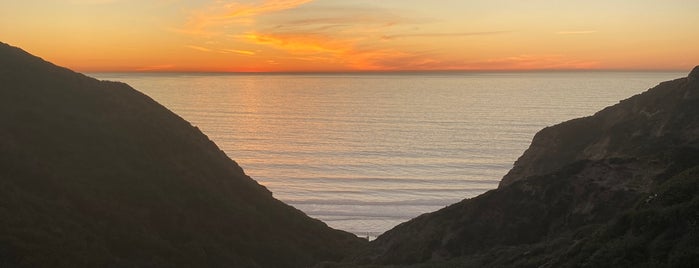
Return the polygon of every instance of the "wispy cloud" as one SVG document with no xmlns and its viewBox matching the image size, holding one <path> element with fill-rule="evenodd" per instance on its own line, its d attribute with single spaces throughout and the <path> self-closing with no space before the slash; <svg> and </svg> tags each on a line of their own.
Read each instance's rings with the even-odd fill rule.
<svg viewBox="0 0 699 268">
<path fill-rule="evenodd" d="M 239 1 L 216 1 L 203 9 L 192 12 L 188 20 L 183 29 L 178 29 L 179 32 L 198 35 L 203 35 L 210 34 L 212 30 L 211 27 L 222 26 L 229 24 L 250 24 L 255 21 L 256 17 L 261 15 L 295 8 L 313 1 L 314 0 L 264 0 L 264 1 L 253 3 L 246 3 Z"/>
<path fill-rule="evenodd" d="M 586 34 L 590 34 L 597 33 L 597 31 L 595 30 L 578 30 L 576 31 L 562 31 L 556 32 L 556 34 L 563 35 L 569 35 Z"/>
<path fill-rule="evenodd" d="M 425 53 L 406 52 L 390 48 L 370 47 L 362 46 L 358 40 L 348 39 L 342 39 L 332 36 L 321 34 L 272 34 L 250 33 L 244 37 L 257 44 L 269 46 L 287 52 L 295 60 L 321 62 L 332 64 L 338 69 L 371 70 L 386 70 L 409 69 L 415 70 L 428 69 L 438 65 L 440 61 Z"/>
<path fill-rule="evenodd" d="M 302 8 L 286 11 L 264 18 L 261 22 L 277 29 L 302 29 L 311 30 L 321 28 L 352 27 L 362 27 L 391 26 L 401 24 L 415 24 L 423 21 L 415 18 L 410 18 L 404 14 L 399 14 L 394 11 L 377 7 L 363 7 L 339 5 L 340 6 L 313 6 L 309 5 Z"/>
<path fill-rule="evenodd" d="M 385 35 L 380 38 L 387 40 L 395 39 L 400 38 L 427 38 L 450 37 L 460 37 L 475 36 L 494 35 L 510 33 L 513 31 L 486 31 L 484 32 L 473 32 L 451 33 L 423 33 L 405 34 Z"/>
<path fill-rule="evenodd" d="M 329 57 L 335 57 L 341 55 L 345 55 L 349 53 L 353 50 L 353 43 L 337 39 L 327 35 L 311 33 L 285 33 L 281 34 L 269 33 L 248 33 L 243 36 L 247 41 L 256 44 L 270 46 L 276 49 L 285 51 L 293 55 L 325 55 Z"/>
<path fill-rule="evenodd" d="M 119 0 L 69 0 L 69 3 L 76 4 L 103 4 L 116 2 Z"/>
<path fill-rule="evenodd" d="M 184 46 L 186 47 L 195 50 L 205 52 L 212 52 L 213 50 L 208 48 L 199 46 L 191 45 Z"/>
<path fill-rule="evenodd" d="M 384 41 L 413 38 L 442 38 L 471 37 L 509 34 L 513 31 L 482 31 L 430 32 L 430 27 L 420 27 L 421 24 L 429 24 L 435 21 L 426 19 L 416 19 L 404 10 L 391 10 L 375 7 L 313 5 L 303 6 L 313 0 L 265 0 L 254 3 L 230 2 L 219 1 L 193 14 L 183 31 L 198 35 L 206 34 L 206 40 L 217 40 L 211 44 L 204 42 L 192 42 L 205 45 L 189 45 L 185 47 L 198 51 L 216 53 L 234 53 L 240 55 L 254 57 L 269 65 L 271 69 L 294 68 L 301 66 L 324 66 L 329 69 L 340 70 L 437 70 L 468 69 L 473 66 L 438 51 L 420 51 L 409 43 L 399 46 L 390 46 Z"/>
<path fill-rule="evenodd" d="M 237 49 L 222 49 L 210 48 L 201 46 L 191 45 L 187 45 L 186 48 L 192 49 L 198 51 L 204 52 L 219 53 L 227 54 L 230 53 L 234 53 L 242 55 L 253 55 L 257 54 L 253 51 Z"/>
<path fill-rule="evenodd" d="M 221 51 L 225 53 L 225 52 L 241 54 L 242 55 L 253 55 L 257 54 L 253 51 L 244 50 L 232 49 L 222 49 Z"/>
<path fill-rule="evenodd" d="M 273 12 L 295 8 L 302 5 L 314 1 L 312 0 L 267 0 L 262 3 L 255 5 L 249 5 L 237 3 L 233 3 L 226 5 L 227 10 L 228 9 L 224 18 L 247 17 L 252 16 L 256 16 L 261 14 Z"/>
<path fill-rule="evenodd" d="M 277 64 L 292 64 L 300 61 L 327 64 L 332 69 L 379 70 L 408 68 L 421 70 L 423 65 L 435 64 L 439 61 L 426 54 L 411 52 L 406 48 L 388 47 L 377 42 L 390 31 L 400 31 L 400 28 L 411 27 L 424 22 L 417 19 L 409 19 L 403 14 L 380 8 L 344 6 L 309 6 L 302 9 L 287 10 L 270 16 L 266 16 L 254 25 L 254 29 L 243 34 L 235 35 L 236 39 L 232 42 L 245 42 L 255 46 L 265 46 L 279 52 Z M 468 35 L 486 34 L 488 33 L 468 33 Z M 409 37 L 396 35 L 391 38 Z M 457 33 L 452 35 L 466 35 L 466 33 Z M 266 53 L 259 56 L 270 55 Z"/>
<path fill-rule="evenodd" d="M 161 65 L 143 66 L 144 67 L 135 68 L 135 71 L 162 71 L 171 70 L 176 66 L 172 64 L 163 64 Z"/>
<path fill-rule="evenodd" d="M 561 69 L 591 69 L 599 66 L 600 62 L 585 60 L 580 60 L 567 57 L 564 55 L 530 55 L 526 54 L 515 56 L 490 59 L 467 63 L 468 69 L 497 70 L 507 69 L 514 70 L 528 70 Z"/>
</svg>

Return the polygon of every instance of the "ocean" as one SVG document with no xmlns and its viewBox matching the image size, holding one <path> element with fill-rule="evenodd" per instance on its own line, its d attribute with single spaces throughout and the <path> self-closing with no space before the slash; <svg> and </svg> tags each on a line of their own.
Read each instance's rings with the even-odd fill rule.
<svg viewBox="0 0 699 268">
<path fill-rule="evenodd" d="M 640 93 L 662 81 L 683 77 L 684 73 L 662 72 L 520 72 L 516 73 L 407 73 L 361 74 L 236 74 L 182 73 L 94 73 L 89 75 L 99 79 L 125 82 L 154 99 L 199 128 L 254 179 L 272 191 L 275 197 L 336 228 L 373 238 L 400 223 L 494 188 L 528 146 L 534 134 L 544 127 L 575 118 L 588 115 L 631 96 Z"/>
</svg>

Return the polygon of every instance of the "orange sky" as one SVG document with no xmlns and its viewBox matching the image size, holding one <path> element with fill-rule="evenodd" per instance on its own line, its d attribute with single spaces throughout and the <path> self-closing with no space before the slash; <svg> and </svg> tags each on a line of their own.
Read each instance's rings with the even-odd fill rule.
<svg viewBox="0 0 699 268">
<path fill-rule="evenodd" d="M 687 70 L 699 63 L 699 1 L 683 0 L 526 0 L 358 0 L 350 1 L 328 0 L 242 0 L 238 1 L 204 0 L 0 0 L 0 41 L 15 45 L 55 63 L 81 71 L 220 71 L 229 72 L 300 71 L 353 71 L 601 69 L 648 70 Z"/>
</svg>

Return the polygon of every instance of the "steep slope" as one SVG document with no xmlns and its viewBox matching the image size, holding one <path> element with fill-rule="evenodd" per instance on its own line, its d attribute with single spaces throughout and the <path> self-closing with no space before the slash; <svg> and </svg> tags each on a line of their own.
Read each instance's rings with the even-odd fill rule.
<svg viewBox="0 0 699 268">
<path fill-rule="evenodd" d="M 59 267 L 306 267 L 319 261 L 340 259 L 351 250 L 363 244 L 363 240 L 351 234 L 333 229 L 272 197 L 271 193 L 244 174 L 242 169 L 196 128 L 154 101 L 123 83 L 99 81 L 50 64 L 19 49 L 0 43 L 0 267 Z"/>
<path fill-rule="evenodd" d="M 694 101 L 699 98 L 699 91 L 695 88 L 699 75 L 699 68 L 695 68 L 687 78 L 664 82 L 649 91 L 623 101 L 616 105 L 606 108 L 592 116 L 568 121 L 553 127 L 545 128 L 536 134 L 529 148 L 516 162 L 514 166 L 502 180 L 499 186 L 505 186 L 519 179 L 549 173 L 579 160 L 595 160 L 613 158 L 639 158 L 654 155 L 661 151 L 685 146 L 687 142 L 694 142 L 699 132 L 697 114 L 692 114 Z M 659 163 L 654 170 L 645 169 L 641 179 L 646 181 L 664 170 L 669 163 Z"/>
<path fill-rule="evenodd" d="M 426 267 L 613 267 L 639 265 L 658 267 L 696 267 L 699 263 L 699 129 L 699 66 L 691 72 L 689 77 L 662 83 L 654 88 L 601 111 L 590 117 L 573 120 L 542 130 L 497 189 L 403 223 L 371 242 L 367 249 L 345 261 L 350 266 L 375 264 Z"/>
</svg>

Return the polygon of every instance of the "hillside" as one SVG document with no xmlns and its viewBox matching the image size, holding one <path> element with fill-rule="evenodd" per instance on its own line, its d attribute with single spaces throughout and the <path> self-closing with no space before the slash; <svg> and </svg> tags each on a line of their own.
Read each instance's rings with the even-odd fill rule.
<svg viewBox="0 0 699 268">
<path fill-rule="evenodd" d="M 503 179 L 499 188 L 432 213 L 424 214 L 385 233 L 358 254 L 330 267 L 380 266 L 447 267 L 698 267 L 699 260 L 699 66 L 688 77 L 666 82 L 588 117 L 576 119 L 543 129 L 534 138 L 530 148 L 519 158 L 514 167 Z"/>
<path fill-rule="evenodd" d="M 243 170 L 195 127 L 146 96 L 123 83 L 100 81 L 48 63 L 17 48 L 0 43 L 0 267 L 306 267 L 320 261 L 339 260 L 352 250 L 365 244 L 364 240 L 345 232 L 336 230 L 273 198 L 269 191 L 244 174 Z"/>
</svg>

